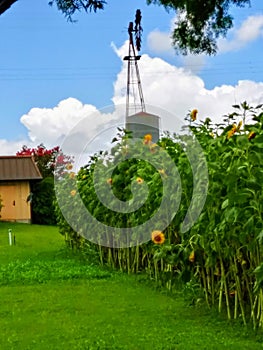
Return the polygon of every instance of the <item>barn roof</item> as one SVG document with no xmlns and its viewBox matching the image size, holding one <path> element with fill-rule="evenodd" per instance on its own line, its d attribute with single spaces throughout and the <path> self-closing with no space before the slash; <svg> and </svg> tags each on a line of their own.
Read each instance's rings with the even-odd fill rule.
<svg viewBox="0 0 263 350">
<path fill-rule="evenodd" d="M 36 164 L 31 156 L 0 156 L 0 181 L 31 180 L 38 180 L 42 179 L 41 174 Z"/>
</svg>

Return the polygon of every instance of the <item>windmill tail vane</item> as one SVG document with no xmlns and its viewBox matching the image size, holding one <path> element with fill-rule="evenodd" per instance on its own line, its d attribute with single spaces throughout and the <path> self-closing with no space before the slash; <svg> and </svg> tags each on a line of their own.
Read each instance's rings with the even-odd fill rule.
<svg viewBox="0 0 263 350">
<path fill-rule="evenodd" d="M 141 47 L 141 39 L 143 28 L 142 30 L 141 21 L 142 17 L 141 12 L 139 9 L 136 11 L 135 20 L 135 29 L 134 27 L 135 35 L 135 41 L 137 50 L 140 51 Z"/>
</svg>

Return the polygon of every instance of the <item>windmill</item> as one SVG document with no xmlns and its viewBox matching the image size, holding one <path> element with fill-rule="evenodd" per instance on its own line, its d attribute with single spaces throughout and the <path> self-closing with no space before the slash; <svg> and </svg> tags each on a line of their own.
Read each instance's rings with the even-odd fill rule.
<svg viewBox="0 0 263 350">
<path fill-rule="evenodd" d="M 128 61 L 127 76 L 126 106 L 126 115 L 125 128 L 132 132 L 133 137 L 140 138 L 149 133 L 152 135 L 153 142 L 157 142 L 159 138 L 159 117 L 155 115 L 147 113 L 146 112 L 138 64 L 141 57 L 138 53 L 141 48 L 141 39 L 143 30 L 141 24 L 142 15 L 140 10 L 137 9 L 134 23 L 130 22 L 128 27 L 129 43 L 128 55 L 124 57 L 123 61 Z"/>
<path fill-rule="evenodd" d="M 127 78 L 126 104 L 126 118 L 130 115 L 131 111 L 136 112 L 139 110 L 145 111 L 145 106 L 140 77 L 138 65 L 138 61 L 142 57 L 136 53 L 141 50 L 141 38 L 142 32 L 141 21 L 142 17 L 141 15 L 141 11 L 138 9 L 135 16 L 135 22 L 130 22 L 128 28 L 129 42 L 129 46 L 128 55 L 124 57 L 124 61 L 128 61 Z M 133 36 L 135 39 L 135 46 L 134 41 Z M 130 99 L 133 98 L 133 101 Z"/>
</svg>

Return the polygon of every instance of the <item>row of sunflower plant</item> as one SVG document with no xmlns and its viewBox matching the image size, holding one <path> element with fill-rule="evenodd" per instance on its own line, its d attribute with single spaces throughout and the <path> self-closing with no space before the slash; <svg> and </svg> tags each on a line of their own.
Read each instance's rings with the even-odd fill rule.
<svg viewBox="0 0 263 350">
<path fill-rule="evenodd" d="M 129 142 L 129 133 L 120 130 L 110 153 L 102 152 L 91 157 L 87 165 L 81 168 L 76 175 L 69 171 L 64 178 L 59 180 L 58 192 L 63 195 L 64 200 L 58 205 L 56 211 L 60 231 L 70 245 L 82 248 L 89 244 L 97 249 L 102 263 L 127 272 L 145 272 L 158 283 L 164 285 L 171 290 L 180 285 L 198 285 L 209 307 L 217 307 L 220 313 L 224 311 L 229 319 L 242 318 L 244 325 L 252 321 L 254 328 L 263 327 L 263 264 L 262 253 L 263 225 L 262 211 L 263 195 L 262 191 L 263 175 L 263 115 L 262 104 L 253 108 L 245 102 L 234 106 L 235 112 L 225 116 L 222 123 L 213 125 L 208 117 L 203 123 L 197 121 L 197 110 L 193 110 L 187 117 L 188 123 L 187 132 L 178 135 L 164 134 L 157 144 L 152 143 L 150 135 L 131 146 Z M 169 218 L 172 214 L 169 204 L 179 200 L 176 188 L 180 194 L 180 203 L 168 226 L 162 230 L 164 217 L 160 216 L 148 233 L 137 231 L 134 241 L 142 242 L 142 237 L 149 236 L 147 242 L 129 247 L 116 248 L 107 227 L 138 227 L 156 216 L 160 205 L 164 205 L 164 211 Z M 103 203 L 111 203 L 111 192 L 122 202 L 132 201 L 133 195 L 133 186 L 137 186 L 144 202 L 136 211 L 125 213 L 107 208 Z M 89 237 L 88 233 L 94 230 L 93 222 L 85 219 L 80 212 L 77 193 L 92 216 L 105 225 L 95 230 L 98 241 L 107 242 L 108 246 L 92 243 L 83 237 Z M 200 192 L 194 190 L 195 186 L 207 191 L 207 196 L 199 216 L 187 230 L 181 228 L 190 206 L 193 213 L 198 209 Z M 206 183 L 204 167 L 199 157 L 193 157 L 189 160 L 189 146 L 194 138 L 200 144 L 208 169 L 208 183 Z M 176 172 L 163 161 L 163 152 L 169 154 L 180 176 L 180 185 Z M 168 200 L 163 204 L 162 199 L 165 188 L 174 188 L 168 194 Z M 71 219 L 82 224 L 70 227 Z M 95 168 L 98 168 L 96 178 L 104 180 L 94 182 Z M 62 214 L 66 210 L 68 214 L 66 221 Z M 148 155 L 152 161 L 148 163 Z M 99 199 L 97 193 L 102 193 Z"/>
</svg>

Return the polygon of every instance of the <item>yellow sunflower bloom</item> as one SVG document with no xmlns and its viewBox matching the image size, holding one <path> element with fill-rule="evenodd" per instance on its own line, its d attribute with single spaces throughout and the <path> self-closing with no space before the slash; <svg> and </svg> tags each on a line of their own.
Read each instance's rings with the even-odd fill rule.
<svg viewBox="0 0 263 350">
<path fill-rule="evenodd" d="M 148 144 L 152 142 L 152 135 L 150 134 L 146 134 L 144 137 L 144 144 Z"/>
<path fill-rule="evenodd" d="M 158 169 L 159 174 L 165 177 L 167 176 L 167 175 L 164 169 L 160 169 L 159 171 Z"/>
<path fill-rule="evenodd" d="M 239 121 L 236 131 L 238 131 L 239 132 L 241 128 L 242 124 L 242 121 Z"/>
<path fill-rule="evenodd" d="M 144 182 L 144 181 L 141 177 L 137 177 L 137 179 L 136 180 L 138 184 L 140 184 Z"/>
<path fill-rule="evenodd" d="M 194 121 L 197 119 L 197 115 L 198 111 L 197 109 L 193 109 L 190 114 L 191 120 Z"/>
<path fill-rule="evenodd" d="M 73 169 L 73 165 L 69 163 L 69 164 L 66 165 L 66 169 L 68 170 L 72 170 Z"/>
<path fill-rule="evenodd" d="M 233 124 L 232 129 L 228 131 L 227 135 L 227 139 L 230 139 L 234 134 L 237 130 L 237 128 L 236 124 Z"/>
<path fill-rule="evenodd" d="M 151 237 L 152 237 L 152 241 L 156 244 L 163 244 L 165 240 L 165 236 L 164 235 L 161 231 L 155 230 L 154 232 L 153 230 Z"/>
<path fill-rule="evenodd" d="M 234 134 L 232 130 L 232 129 L 228 131 L 227 134 L 227 139 L 230 139 L 233 135 Z"/>
<path fill-rule="evenodd" d="M 157 149 L 158 145 L 155 143 L 154 143 L 150 145 L 150 149 L 151 153 L 155 153 L 158 148 Z"/>
<path fill-rule="evenodd" d="M 189 261 L 193 263 L 195 260 L 195 253 L 196 252 L 192 251 L 189 256 Z"/>
<path fill-rule="evenodd" d="M 75 196 L 76 194 L 76 190 L 73 190 L 70 192 L 71 196 Z"/>
<path fill-rule="evenodd" d="M 249 141 L 250 140 L 253 139 L 256 135 L 257 134 L 253 131 L 251 131 L 248 136 Z"/>
<path fill-rule="evenodd" d="M 75 173 L 73 172 L 72 171 L 69 175 L 70 178 L 73 179 L 75 178 Z"/>
<path fill-rule="evenodd" d="M 110 179 L 107 179 L 107 183 L 110 185 L 112 185 L 112 178 L 108 178 Z"/>
</svg>

